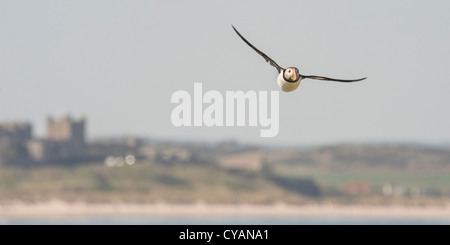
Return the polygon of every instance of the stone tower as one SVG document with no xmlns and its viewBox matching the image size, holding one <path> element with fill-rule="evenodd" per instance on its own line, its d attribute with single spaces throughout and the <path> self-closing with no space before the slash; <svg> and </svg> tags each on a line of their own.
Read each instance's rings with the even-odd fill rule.
<svg viewBox="0 0 450 245">
<path fill-rule="evenodd" d="M 56 120 L 50 117 L 47 118 L 47 139 L 52 141 L 65 142 L 70 143 L 76 145 L 85 145 L 85 119 L 83 118 L 79 120 L 74 120 L 69 116 L 64 117 L 59 120 Z"/>
</svg>

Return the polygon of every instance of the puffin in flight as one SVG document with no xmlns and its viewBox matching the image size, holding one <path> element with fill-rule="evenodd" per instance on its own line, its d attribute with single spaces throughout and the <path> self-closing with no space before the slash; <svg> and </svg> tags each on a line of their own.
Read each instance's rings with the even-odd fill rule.
<svg viewBox="0 0 450 245">
<path fill-rule="evenodd" d="M 295 90 L 299 85 L 302 79 L 308 78 L 311 79 L 331 81 L 342 82 L 355 82 L 360 81 L 365 79 L 367 77 L 353 80 L 349 80 L 335 79 L 321 76 L 311 75 L 303 75 L 299 74 L 298 68 L 294 67 L 283 68 L 280 66 L 273 60 L 255 47 L 242 36 L 236 29 L 232 24 L 234 30 L 244 42 L 248 45 L 259 54 L 268 62 L 278 70 L 279 74 L 277 79 L 277 83 L 281 89 L 285 92 L 290 92 Z"/>
</svg>

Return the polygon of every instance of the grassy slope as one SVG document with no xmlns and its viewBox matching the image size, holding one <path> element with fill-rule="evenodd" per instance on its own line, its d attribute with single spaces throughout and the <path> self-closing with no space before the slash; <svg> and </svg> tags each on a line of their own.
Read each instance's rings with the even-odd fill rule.
<svg viewBox="0 0 450 245">
<path fill-rule="evenodd" d="M 311 177 L 323 188 L 342 188 L 347 182 L 360 181 L 369 183 L 373 188 L 374 194 L 381 194 L 382 186 L 386 184 L 399 185 L 403 186 L 406 188 L 418 188 L 423 189 L 432 188 L 436 188 L 440 190 L 444 193 L 450 193 L 450 171 L 407 171 L 400 169 L 387 169 L 381 168 L 375 169 L 371 168 L 353 169 L 349 168 L 337 170 L 330 170 L 317 168 L 297 166 L 279 164 L 274 171 L 283 176 L 300 177 L 306 176 Z"/>
<path fill-rule="evenodd" d="M 49 166 L 29 169 L 5 167 L 0 167 L 0 201 L 5 201 L 16 199 L 32 201 L 45 200 L 52 198 L 58 198 L 71 201 L 87 201 L 91 202 L 114 201 L 125 201 L 142 202 L 164 200 L 175 202 L 189 202 L 199 200 L 211 202 L 239 202 L 268 203 L 280 200 L 298 202 L 304 199 L 299 195 L 286 191 L 269 181 L 259 173 L 243 172 L 228 172 L 213 166 L 187 165 L 166 165 L 147 162 L 137 162 L 135 165 L 109 168 L 99 163 L 88 164 L 68 167 Z"/>
</svg>

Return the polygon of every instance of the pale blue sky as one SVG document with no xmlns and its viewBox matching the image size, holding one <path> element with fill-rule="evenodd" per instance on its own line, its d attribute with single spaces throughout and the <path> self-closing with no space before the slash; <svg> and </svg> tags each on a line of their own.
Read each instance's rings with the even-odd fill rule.
<svg viewBox="0 0 450 245">
<path fill-rule="evenodd" d="M 268 3 L 261 1 L 161 1 L 0 1 L 0 121 L 26 120 L 34 123 L 36 136 L 44 135 L 46 115 L 61 116 L 68 114 L 88 117 L 88 137 L 129 134 L 172 139 L 194 139 L 215 140 L 235 138 L 243 141 L 267 144 L 309 144 L 347 142 L 395 141 L 433 143 L 450 142 L 450 27 L 450 1 L 272 1 Z M 171 125 L 170 114 L 175 105 L 170 103 L 171 93 L 180 89 L 192 92 L 194 82 L 203 82 L 203 90 L 266 90 L 279 90 L 276 84 L 277 71 L 240 40 L 231 27 L 232 23 L 247 39 L 282 66 L 297 66 L 301 73 L 341 78 L 369 77 L 364 82 L 349 84 L 304 80 L 296 92 L 280 93 L 280 130 L 277 138 L 259 138 L 259 127 L 176 128 Z"/>
</svg>

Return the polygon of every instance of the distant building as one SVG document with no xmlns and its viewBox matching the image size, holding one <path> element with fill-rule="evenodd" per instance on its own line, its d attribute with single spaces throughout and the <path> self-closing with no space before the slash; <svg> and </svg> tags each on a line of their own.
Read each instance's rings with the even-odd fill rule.
<svg viewBox="0 0 450 245">
<path fill-rule="evenodd" d="M 26 147 L 28 151 L 28 153 L 32 160 L 36 161 L 37 162 L 53 162 L 59 159 L 60 158 L 59 154 L 60 148 L 59 150 L 59 146 L 56 142 L 43 139 L 34 139 L 27 142 Z"/>
<path fill-rule="evenodd" d="M 26 145 L 30 156 L 34 161 L 41 162 L 54 162 L 62 160 L 65 161 L 76 160 L 86 158 L 85 125 L 85 119 L 74 120 L 69 116 L 56 120 L 51 117 L 47 118 L 47 133 L 45 139 L 37 139 L 29 140 Z"/>
<path fill-rule="evenodd" d="M 74 163 L 78 162 L 103 160 L 109 156 L 120 157 L 132 156 L 136 158 L 144 157 L 138 153 L 143 143 L 141 139 L 134 137 L 130 137 L 114 139 L 108 139 L 104 141 L 99 141 L 88 144 L 85 139 L 86 120 L 84 118 L 78 119 L 74 119 L 70 116 L 66 116 L 58 119 L 47 117 L 46 134 L 44 138 L 32 138 L 32 127 L 30 123 L 22 123 L 18 122 L 6 123 L 0 123 L 0 164 L 16 164 L 20 165 L 41 164 L 53 163 L 60 164 Z M 173 151 L 160 151 L 159 156 L 164 159 L 181 161 L 191 158 L 190 152 L 181 151 L 177 149 L 173 149 Z"/>
<path fill-rule="evenodd" d="M 235 154 L 231 154 L 219 157 L 217 161 L 219 166 L 220 166 L 226 169 L 235 170 L 260 170 L 262 166 L 263 158 L 260 152 L 258 151 L 249 151 L 247 152 L 239 153 Z"/>
<path fill-rule="evenodd" d="M 9 123 L 1 123 L 0 126 L 0 139 L 4 140 L 5 139 L 10 140 L 8 141 L 22 143 L 32 138 L 32 127 L 30 123 L 20 122 L 13 122 Z"/>
<path fill-rule="evenodd" d="M 366 195 L 371 193 L 371 186 L 369 183 L 361 181 L 352 181 L 345 183 L 344 190 L 347 194 L 356 195 Z"/>
<path fill-rule="evenodd" d="M 29 162 L 29 158 L 27 150 L 24 145 L 27 141 L 31 139 L 32 131 L 32 127 L 30 123 L 18 122 L 11 122 L 7 123 L 0 123 L 0 164 L 12 164 L 16 163 L 25 164 Z"/>
<path fill-rule="evenodd" d="M 59 120 L 56 120 L 51 117 L 47 117 L 47 135 L 46 139 L 54 141 L 63 142 L 70 142 L 77 145 L 85 145 L 85 119 L 83 118 L 79 120 L 73 120 L 69 115 Z"/>
<path fill-rule="evenodd" d="M 88 152 L 85 153 L 96 159 L 104 159 L 108 157 L 124 157 L 127 155 L 132 155 L 136 157 L 140 158 L 139 150 L 142 144 L 141 139 L 134 137 L 126 137 L 124 138 L 105 138 L 89 144 Z"/>
<path fill-rule="evenodd" d="M 164 146 L 162 147 L 146 146 L 140 148 L 140 154 L 147 159 L 154 161 L 169 163 L 182 162 L 192 162 L 195 158 L 194 154 L 189 150 L 174 146 Z"/>
<path fill-rule="evenodd" d="M 405 187 L 401 185 L 397 185 L 385 184 L 384 186 L 383 184 L 382 191 L 383 195 L 388 196 L 403 196 L 407 193 Z"/>
</svg>

